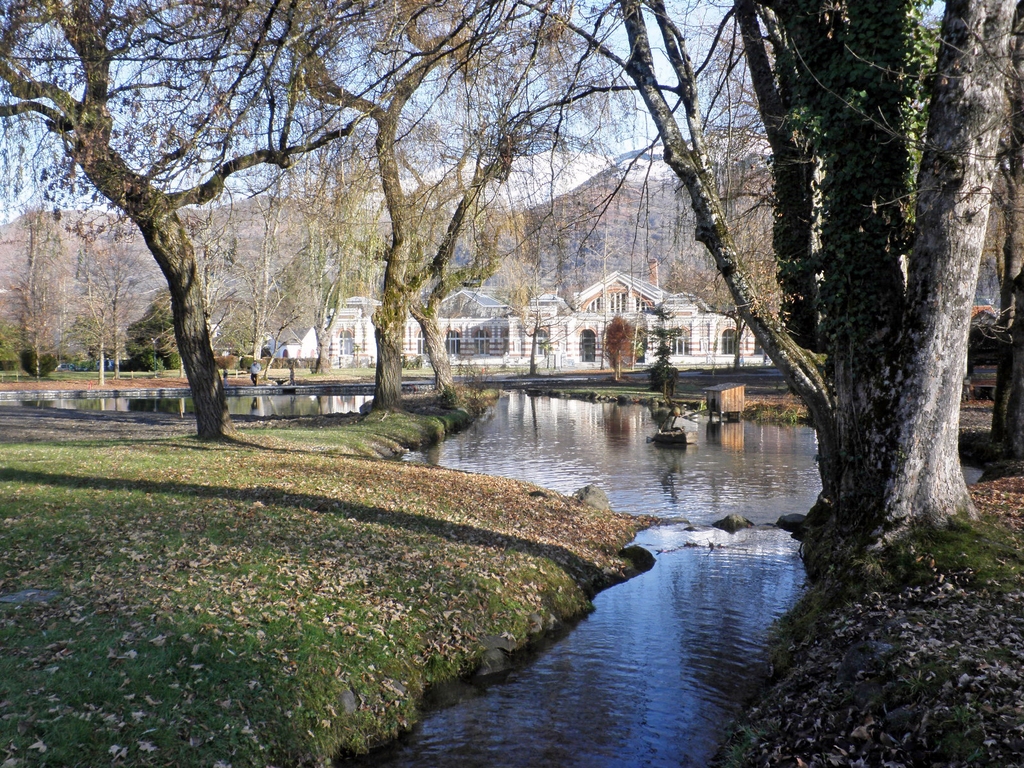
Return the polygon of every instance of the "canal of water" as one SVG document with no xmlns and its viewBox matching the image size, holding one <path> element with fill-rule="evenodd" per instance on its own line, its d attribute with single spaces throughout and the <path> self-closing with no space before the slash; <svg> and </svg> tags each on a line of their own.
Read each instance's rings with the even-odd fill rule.
<svg viewBox="0 0 1024 768">
<path fill-rule="evenodd" d="M 372 756 L 373 766 L 591 766 L 705 766 L 721 740 L 726 724 L 766 671 L 763 651 L 768 625 L 796 600 L 804 579 L 795 541 L 777 529 L 756 528 L 731 536 L 708 525 L 733 511 L 757 523 L 772 523 L 783 513 L 808 511 L 820 488 L 814 461 L 816 445 L 812 430 L 741 423 L 701 427 L 698 444 L 681 451 L 646 442 L 656 428 L 647 408 L 534 397 L 516 393 L 502 399 L 489 415 L 463 433 L 410 459 L 466 470 L 527 480 L 567 494 L 591 482 L 604 488 L 616 510 L 690 520 L 643 531 L 636 542 L 657 554 L 655 569 L 596 596 L 594 612 L 532 661 L 514 670 L 504 682 L 475 692 L 456 704 L 427 714 L 421 723 L 387 753 Z"/>
<path fill-rule="evenodd" d="M 373 397 L 364 395 L 323 395 L 283 394 L 279 395 L 240 396 L 228 395 L 226 399 L 229 412 L 232 416 L 250 416 L 264 418 L 275 416 L 311 416 L 359 412 L 360 407 Z M 64 398 L 36 399 L 27 398 L 18 400 L 0 401 L 0 406 L 18 406 L 95 411 L 172 413 L 181 415 L 195 413 L 191 398 L 97 397 L 92 398 Z"/>
</svg>

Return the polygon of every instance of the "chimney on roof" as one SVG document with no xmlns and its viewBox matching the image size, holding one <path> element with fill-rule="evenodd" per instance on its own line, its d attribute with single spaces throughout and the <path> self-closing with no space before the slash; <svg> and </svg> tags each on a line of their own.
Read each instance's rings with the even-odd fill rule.
<svg viewBox="0 0 1024 768">
<path fill-rule="evenodd" d="M 657 259 L 652 258 L 648 260 L 649 270 L 649 282 L 656 287 L 660 287 L 659 282 L 658 262 Z"/>
</svg>

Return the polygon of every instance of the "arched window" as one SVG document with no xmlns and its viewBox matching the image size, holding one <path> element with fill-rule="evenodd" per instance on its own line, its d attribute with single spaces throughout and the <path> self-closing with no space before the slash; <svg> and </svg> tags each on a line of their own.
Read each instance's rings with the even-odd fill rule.
<svg viewBox="0 0 1024 768">
<path fill-rule="evenodd" d="M 550 339 L 548 329 L 540 329 L 536 331 L 536 341 L 537 349 L 543 353 L 547 353 L 550 348 Z"/>
<path fill-rule="evenodd" d="M 415 354 L 421 356 L 425 354 L 425 341 L 421 330 L 417 330 L 414 332 Z"/>
<path fill-rule="evenodd" d="M 682 328 L 672 341 L 672 355 L 691 355 L 690 342 L 690 334 L 689 329 Z"/>
<path fill-rule="evenodd" d="M 446 347 L 449 355 L 457 356 L 461 354 L 461 336 L 459 332 L 455 330 L 449 330 L 447 334 L 446 343 Z"/>
<path fill-rule="evenodd" d="M 479 355 L 488 355 L 490 352 L 490 330 L 486 327 L 482 326 L 474 329 L 473 333 L 474 349 L 474 354 Z"/>
<path fill-rule="evenodd" d="M 725 329 L 720 336 L 720 353 L 724 355 L 735 355 L 737 351 L 736 340 L 736 333 L 735 329 Z"/>
<path fill-rule="evenodd" d="M 594 331 L 588 329 L 581 332 L 580 339 L 581 362 L 596 362 L 596 335 Z"/>
<path fill-rule="evenodd" d="M 354 338 L 351 331 L 346 330 L 341 332 L 340 341 L 340 355 L 354 355 Z"/>
</svg>

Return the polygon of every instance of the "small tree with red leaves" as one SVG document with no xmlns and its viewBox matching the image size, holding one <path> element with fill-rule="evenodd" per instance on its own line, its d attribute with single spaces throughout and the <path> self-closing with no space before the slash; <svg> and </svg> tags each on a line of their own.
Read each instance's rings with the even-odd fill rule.
<svg viewBox="0 0 1024 768">
<path fill-rule="evenodd" d="M 614 379 L 617 381 L 621 379 L 623 365 L 632 365 L 635 357 L 635 348 L 634 341 L 635 331 L 634 327 L 620 316 L 616 316 L 606 327 L 604 339 L 604 353 L 614 370 Z"/>
</svg>

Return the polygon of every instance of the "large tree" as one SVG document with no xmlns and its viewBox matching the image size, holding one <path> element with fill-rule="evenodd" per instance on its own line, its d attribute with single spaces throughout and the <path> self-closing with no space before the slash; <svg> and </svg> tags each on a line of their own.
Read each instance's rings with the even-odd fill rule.
<svg viewBox="0 0 1024 768">
<path fill-rule="evenodd" d="M 401 138 L 429 111 L 431 103 L 457 78 L 461 67 L 468 66 L 481 40 L 501 25 L 500 3 L 484 0 L 461 2 L 416 2 L 401 0 L 395 6 L 397 24 L 384 17 L 368 17 L 362 29 L 360 50 L 366 69 L 362 74 L 349 68 L 347 51 L 339 66 L 338 51 L 310 58 L 305 67 L 305 76 L 324 102 L 360 112 L 375 128 L 373 149 L 390 228 L 383 254 L 385 264 L 381 302 L 374 314 L 377 354 L 374 410 L 396 410 L 401 407 L 402 347 L 405 323 L 417 283 L 413 267 L 418 249 L 416 207 L 410 204 L 403 168 Z"/>
<path fill-rule="evenodd" d="M 376 129 L 373 148 L 390 228 L 383 254 L 385 265 L 381 303 L 374 315 L 378 357 L 374 409 L 400 409 L 402 345 L 406 319 L 413 308 L 424 327 L 432 357 L 442 370 L 446 359 L 435 317 L 438 300 L 462 278 L 481 279 L 495 267 L 488 257 L 458 261 L 459 238 L 485 202 L 489 188 L 505 179 L 516 157 L 539 150 L 567 122 L 566 109 L 586 90 L 606 90 L 606 85 L 583 85 L 590 72 L 558 47 L 566 32 L 557 18 L 543 14 L 534 17 L 514 0 L 398 2 L 404 24 L 372 30 L 378 35 L 365 57 L 376 73 L 371 85 L 357 92 L 351 72 L 340 72 L 327 56 L 309 71 L 309 80 L 329 102 L 363 112 Z M 454 120 L 453 102 L 462 106 Z"/>
<path fill-rule="evenodd" d="M 761 28 L 746 33 L 752 59 L 764 64 L 760 78 L 751 66 L 767 121 L 778 120 L 799 139 L 792 147 L 792 162 L 806 164 L 804 180 L 820 175 L 810 194 L 820 194 L 818 213 L 807 216 L 805 195 L 796 194 L 792 208 L 776 175 L 778 211 L 811 230 L 798 247 L 776 240 L 785 286 L 814 277 L 813 328 L 788 328 L 755 291 L 741 266 L 716 185 L 715 168 L 708 151 L 697 78 L 688 52 L 683 19 L 672 15 L 663 0 L 620 0 L 614 5 L 630 47 L 619 54 L 604 33 L 611 15 L 602 12 L 593 25 L 576 29 L 623 71 L 645 104 L 662 142 L 665 159 L 687 189 L 696 217 L 696 236 L 710 251 L 747 323 L 807 405 L 817 431 L 823 491 L 813 517 L 813 534 L 805 549 L 811 573 L 820 574 L 853 553 L 895 540 L 917 523 L 941 525 L 958 513 L 973 510 L 957 459 L 958 413 L 969 317 L 987 219 L 997 140 L 1003 113 L 1003 85 L 1013 4 L 1005 0 L 947 1 L 937 56 L 930 56 L 914 3 L 891 0 L 871 4 L 801 0 L 778 4 L 778 15 L 759 5 Z M 927 106 L 927 129 L 915 132 L 917 106 Z M 790 165 L 776 154 L 776 174 Z"/>
<path fill-rule="evenodd" d="M 176 337 L 194 400 L 199 436 L 218 437 L 233 431 L 211 345 L 208 317 L 193 246 L 179 211 L 217 199 L 231 176 L 261 165 L 290 166 L 299 155 L 345 135 L 351 128 L 338 122 L 338 111 L 309 100 L 301 75 L 303 58 L 314 55 L 315 40 L 341 45 L 349 16 L 364 12 L 363 3 L 324 4 L 293 0 L 241 3 L 207 0 L 184 4 L 170 0 L 127 0 L 121 3 L 25 1 L 6 4 L 0 19 L 0 110 L 6 141 L 36 145 L 48 135 L 57 151 L 39 180 L 47 187 L 53 179 L 74 183 L 80 170 L 92 190 L 136 224 L 166 278 L 171 293 Z"/>
<path fill-rule="evenodd" d="M 1003 148 L 1001 167 L 1005 184 L 1002 202 L 1005 230 L 1002 257 L 1000 288 L 1000 322 L 1008 331 L 1010 347 L 1002 352 L 999 365 L 992 430 L 993 440 L 1002 440 L 1004 457 L 1014 460 L 1024 460 L 1024 36 L 1020 27 L 1022 20 L 1018 17 L 1012 47 L 1012 68 L 1008 83 L 1010 110 L 1009 126 Z"/>
</svg>

